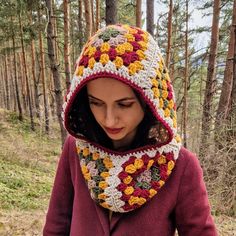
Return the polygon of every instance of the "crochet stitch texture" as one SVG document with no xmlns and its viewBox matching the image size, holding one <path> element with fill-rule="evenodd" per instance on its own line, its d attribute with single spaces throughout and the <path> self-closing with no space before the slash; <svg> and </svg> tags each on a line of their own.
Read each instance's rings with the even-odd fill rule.
<svg viewBox="0 0 236 236">
<path fill-rule="evenodd" d="M 158 190 L 163 186 L 174 168 L 180 147 L 180 139 L 177 133 L 177 124 L 175 98 L 170 79 L 158 46 L 150 34 L 138 28 L 125 25 L 110 25 L 98 31 L 94 36 L 89 39 L 77 61 L 75 74 L 71 83 L 70 91 L 67 95 L 63 108 L 62 116 L 64 120 L 64 124 L 69 133 L 77 138 L 77 149 L 80 160 L 81 168 L 82 173 L 85 179 L 92 198 L 101 206 L 117 212 L 125 212 L 133 210 L 141 206 L 157 194 Z M 112 151 L 90 142 L 81 134 L 76 132 L 74 128 L 79 125 L 70 114 L 71 109 L 75 106 L 76 97 L 79 93 L 81 89 L 88 81 L 101 77 L 117 79 L 127 84 L 136 90 L 150 107 L 154 117 L 162 124 L 167 135 L 166 139 L 156 145 L 145 146 L 137 150 L 133 150 L 124 153 L 112 152 Z"/>
</svg>

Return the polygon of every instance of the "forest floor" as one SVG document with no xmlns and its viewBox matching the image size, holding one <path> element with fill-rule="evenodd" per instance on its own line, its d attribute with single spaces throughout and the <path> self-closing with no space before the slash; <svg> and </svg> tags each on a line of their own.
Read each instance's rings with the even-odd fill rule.
<svg viewBox="0 0 236 236">
<path fill-rule="evenodd" d="M 32 132 L 30 128 L 30 123 L 27 118 L 22 122 L 18 121 L 16 114 L 0 109 L 0 236 L 31 236 L 42 235 L 42 230 L 44 223 L 51 190 L 54 178 L 57 163 L 61 150 L 60 134 L 57 126 L 51 129 L 49 137 L 45 135 L 40 127 L 39 123 L 36 124 L 36 131 Z M 219 215 L 214 217 L 218 230 L 220 236 L 231 236 L 236 235 L 236 219 L 225 215 Z"/>
</svg>

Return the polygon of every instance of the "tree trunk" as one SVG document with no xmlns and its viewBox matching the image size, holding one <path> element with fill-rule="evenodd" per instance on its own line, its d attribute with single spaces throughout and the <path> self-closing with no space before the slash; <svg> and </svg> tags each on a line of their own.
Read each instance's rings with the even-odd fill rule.
<svg viewBox="0 0 236 236">
<path fill-rule="evenodd" d="M 190 0 L 186 0 L 186 15 L 185 20 L 186 24 L 185 39 L 185 68 L 184 85 L 184 89 L 183 106 L 183 146 L 187 148 L 187 113 L 188 108 L 187 104 L 188 88 L 189 73 L 188 64 L 189 66 L 188 59 L 189 54 L 188 51 L 188 1 Z"/>
<path fill-rule="evenodd" d="M 96 0 L 96 21 L 95 30 L 97 31 L 99 29 L 100 21 L 100 13 L 101 15 L 100 10 L 100 0 Z"/>
<path fill-rule="evenodd" d="M 234 2 L 233 12 L 232 23 L 230 30 L 230 36 L 228 46 L 228 50 L 226 64 L 224 74 L 224 78 L 222 86 L 220 98 L 217 111 L 215 125 L 215 145 L 218 150 L 222 149 L 225 145 L 223 141 L 228 136 L 227 132 L 228 128 L 225 127 L 229 125 L 228 118 L 233 116 L 230 115 L 230 114 L 232 110 L 231 108 L 232 104 L 232 98 L 233 92 L 232 94 L 233 86 L 233 72 L 235 63 L 234 58 L 234 50 L 235 38 L 236 16 L 236 0 Z"/>
<path fill-rule="evenodd" d="M 236 215 L 235 200 L 235 193 L 236 185 L 233 177 L 235 174 L 236 164 L 235 160 L 236 154 L 236 147 L 235 143 L 236 137 L 236 0 L 234 0 L 233 12 L 231 30 L 230 38 L 230 42 L 232 42 L 233 46 L 229 45 L 229 50 L 232 50 L 234 52 L 228 52 L 233 56 L 233 61 L 232 68 L 227 68 L 231 71 L 229 75 L 232 79 L 232 87 L 230 92 L 229 90 L 230 96 L 228 110 L 223 118 L 224 120 L 221 119 L 220 128 L 216 127 L 216 129 L 222 129 L 222 131 L 217 138 L 218 150 L 218 155 L 222 155 L 222 159 L 224 162 L 224 168 L 222 176 L 221 181 L 222 186 L 226 186 L 220 194 L 220 202 L 227 202 L 227 206 L 226 208 L 230 215 Z"/>
<path fill-rule="evenodd" d="M 82 0 L 78 0 L 78 20 L 79 36 L 79 52 L 81 52 L 83 45 L 84 41 L 83 40 L 84 36 L 84 32 L 82 24 L 82 19 L 83 9 Z"/>
<path fill-rule="evenodd" d="M 69 2 L 68 0 L 64 0 L 63 2 L 64 10 L 64 56 L 65 68 L 66 86 L 67 90 L 69 89 L 70 85 L 70 49 L 70 44 L 69 40 L 70 36 L 69 22 L 70 17 L 69 16 Z"/>
<path fill-rule="evenodd" d="M 172 39 L 172 24 L 173 8 L 173 0 L 170 0 L 169 3 L 168 21 L 168 27 L 167 25 L 168 33 L 167 45 L 166 56 L 166 65 L 168 69 L 169 67 L 171 55 Z"/>
<path fill-rule="evenodd" d="M 142 27 L 142 10 L 141 8 L 142 4 L 142 0 L 136 0 L 136 26 L 140 28 Z"/>
<path fill-rule="evenodd" d="M 33 98 L 35 98 L 33 86 L 32 81 L 31 82 L 30 86 L 29 84 L 31 98 L 32 100 L 31 99 L 32 106 L 32 110 L 34 115 L 35 107 L 35 99 Z M 27 61 L 27 56 L 26 59 Z"/>
<path fill-rule="evenodd" d="M 40 117 L 40 113 L 39 109 L 40 111 L 39 104 L 39 94 L 38 85 L 39 85 L 36 78 L 35 59 L 35 42 L 33 39 L 31 42 L 31 60 L 32 66 L 31 64 L 32 74 L 34 90 L 34 96 L 36 112 L 36 115 L 39 119 Z"/>
<path fill-rule="evenodd" d="M 22 108 L 20 100 L 19 91 L 17 73 L 16 51 L 15 48 L 16 50 L 15 41 L 15 36 L 13 32 L 12 36 L 13 52 L 13 66 L 14 76 L 15 88 L 17 104 L 19 114 L 18 117 L 21 122 L 23 120 L 22 109 Z"/>
<path fill-rule="evenodd" d="M 23 67 L 22 63 L 23 65 L 22 58 L 22 53 L 18 53 L 18 58 L 19 70 L 20 68 L 19 72 L 19 76 L 21 85 L 20 88 L 21 86 L 21 92 L 23 103 L 23 109 L 27 115 L 27 101 L 26 96 L 27 98 L 26 92 L 26 88 L 25 81 L 23 75 Z"/>
<path fill-rule="evenodd" d="M 64 143 L 66 136 L 66 130 L 64 129 L 61 117 L 61 112 L 63 100 L 62 97 L 61 85 L 60 78 L 59 69 L 59 65 L 56 60 L 55 57 L 55 53 L 54 42 L 53 42 L 55 39 L 53 33 L 54 32 L 53 27 L 52 21 L 53 15 L 52 8 L 52 4 L 51 0 L 46 0 L 47 14 L 47 34 L 48 54 L 50 63 L 50 67 L 52 72 L 54 81 L 55 93 L 57 111 L 57 115 L 60 126 L 62 143 Z"/>
<path fill-rule="evenodd" d="M 16 113 L 17 111 L 17 100 L 15 90 L 14 77 L 13 72 L 14 74 L 13 66 L 10 60 L 10 89 L 11 93 L 10 91 L 11 96 L 10 98 L 12 110 Z"/>
<path fill-rule="evenodd" d="M 200 156 L 203 156 L 204 152 L 208 149 L 209 149 L 209 143 L 211 132 L 211 125 L 212 127 L 211 121 L 212 103 L 213 97 L 215 90 L 216 78 L 215 80 L 216 66 L 216 58 L 218 50 L 219 30 L 219 26 L 220 6 L 221 0 L 214 0 L 213 13 L 212 27 L 211 32 L 211 43 L 210 47 L 209 60 L 207 72 L 207 78 L 204 99 L 203 108 L 202 121 L 201 140 L 199 152 Z"/>
<path fill-rule="evenodd" d="M 84 0 L 85 15 L 86 25 L 86 38 L 89 38 L 92 34 L 93 30 L 92 25 L 92 20 L 91 5 L 91 0 Z"/>
<path fill-rule="evenodd" d="M 92 35 L 94 33 L 95 29 L 95 23 L 94 8 L 94 2 L 95 1 L 91 0 L 90 5 L 91 3 L 90 9 L 91 7 L 91 11 L 92 25 Z"/>
<path fill-rule="evenodd" d="M 53 121 L 56 115 L 54 114 L 56 114 L 55 111 L 55 97 L 53 92 L 54 90 L 54 86 L 52 73 L 50 70 L 49 74 L 50 80 L 49 79 L 50 83 L 49 81 L 50 94 L 49 92 L 50 96 L 50 108 L 53 119 Z"/>
<path fill-rule="evenodd" d="M 36 112 L 36 116 L 39 118 L 40 118 L 39 105 L 39 98 L 38 83 L 36 79 L 36 75 L 35 62 L 35 41 L 33 38 L 31 41 L 31 64 L 32 64 L 31 68 L 33 81 L 34 91 L 34 96 Z M 30 22 L 32 25 L 32 14 L 33 13 L 29 14 Z"/>
<path fill-rule="evenodd" d="M 77 26 L 74 22 L 74 20 L 72 20 L 70 21 L 71 27 L 71 34 L 70 36 L 72 41 L 74 41 L 75 37 L 77 41 L 78 35 L 77 30 Z M 70 61 L 72 62 L 72 66 L 73 64 L 76 60 L 77 59 L 76 56 L 77 56 L 76 53 L 77 43 L 75 44 L 74 42 L 73 45 L 72 43 L 70 47 L 71 51 L 71 59 Z M 70 12 L 71 10 L 71 5 L 70 7 Z M 71 73 L 72 72 L 71 70 L 71 66 L 70 69 Z M 76 30 L 76 34 L 75 32 Z M 71 75 L 72 77 L 72 74 Z"/>
<path fill-rule="evenodd" d="M 41 31 L 41 27 L 39 27 L 39 31 L 38 32 L 39 36 L 39 40 L 40 56 L 41 75 L 41 76 L 43 91 L 43 95 L 44 107 L 45 125 L 45 130 L 46 134 L 49 134 L 50 131 L 49 118 L 48 104 L 47 100 L 46 83 L 45 78 L 46 80 L 45 67 L 45 60 L 44 53 L 43 40 Z M 38 20 L 40 26 L 41 24 L 41 12 L 39 7 L 38 9 Z"/>
<path fill-rule="evenodd" d="M 1 106 L 2 108 L 6 108 L 7 107 L 6 100 L 6 92 L 5 88 L 6 88 L 5 84 L 5 80 L 4 77 L 5 79 L 4 70 L 4 66 L 2 63 L 0 69 L 1 77 L 1 81 L 2 87 L 1 85 L 1 90 L 2 98 L 1 96 L 2 101 Z"/>
<path fill-rule="evenodd" d="M 170 56 L 169 69 L 170 73 L 169 73 L 171 81 L 174 82 L 175 78 L 176 78 L 175 74 L 176 68 L 176 57 L 177 51 L 175 47 L 174 49 L 172 45 L 172 49 L 171 48 L 169 49 L 173 52 L 169 54 Z M 178 14 L 175 9 L 175 12 L 173 7 L 172 24 L 171 40 L 170 41 L 173 46 L 174 45 L 178 37 L 177 35 L 179 30 L 178 27 L 178 22 L 176 18 L 173 22 L 173 16 Z"/>
<path fill-rule="evenodd" d="M 5 59 L 4 64 L 5 62 L 5 83 L 6 99 L 6 109 L 9 110 L 10 110 L 10 99 L 9 84 L 9 77 L 8 70 L 9 72 L 8 65 L 8 58 L 7 53 L 4 57 Z"/>
<path fill-rule="evenodd" d="M 117 23 L 117 0 L 106 0 L 106 14 L 105 19 L 106 21 L 106 25 L 115 24 Z"/>
<path fill-rule="evenodd" d="M 154 0 L 147 0 L 146 9 L 146 17 L 147 15 L 146 19 L 147 23 L 146 22 L 147 26 L 147 31 L 152 35 L 154 35 Z"/>
<path fill-rule="evenodd" d="M 19 18 L 20 33 L 21 43 L 23 59 L 23 64 L 25 75 L 26 83 L 27 95 L 28 99 L 28 103 L 30 115 L 31 126 L 31 130 L 35 131 L 33 116 L 33 112 L 32 108 L 30 92 L 30 88 L 28 74 L 26 59 L 24 44 L 23 37 L 23 30 L 21 18 L 21 15 L 20 12 L 18 16 Z"/>
<path fill-rule="evenodd" d="M 3 74 L 2 70 L 2 66 L 1 64 L 0 66 L 0 85 L 1 83 L 0 90 L 0 108 L 5 108 L 4 99 L 4 84 L 5 86 L 3 79 L 4 76 L 1 74 Z M 2 60 L 0 57 L 0 63 L 2 64 Z"/>
<path fill-rule="evenodd" d="M 57 61 L 59 60 L 59 56 L 58 56 L 59 54 L 58 49 L 59 51 L 58 42 L 58 32 L 57 23 L 57 19 L 56 15 L 53 14 L 52 18 L 53 30 L 54 40 L 53 40 L 55 52 L 55 60 Z M 52 11 L 53 13 L 56 12 L 56 3 L 55 5 L 54 0 L 52 0 L 52 4 L 51 2 L 52 7 Z"/>
<path fill-rule="evenodd" d="M 228 51 L 225 69 L 224 74 L 224 78 L 222 86 L 220 99 L 219 101 L 217 113 L 216 118 L 216 125 L 215 123 L 216 129 L 216 133 L 218 128 L 222 122 L 227 117 L 229 110 L 230 104 L 230 100 L 233 82 L 233 68 L 235 63 L 234 60 L 234 51 L 235 35 L 236 17 L 236 6 L 234 6 L 233 14 L 232 23 L 230 31 L 230 37 L 228 47 Z"/>
<path fill-rule="evenodd" d="M 233 132 L 234 140 L 235 142 L 236 134 L 236 98 L 236 0 L 234 0 L 233 12 L 233 16 L 232 31 L 234 32 L 233 39 L 234 43 L 234 47 L 233 52 L 234 50 L 234 57 L 233 55 L 234 60 L 233 67 L 233 79 L 231 95 L 231 101 L 230 106 L 229 113 L 228 117 L 230 117 L 233 123 Z"/>
</svg>

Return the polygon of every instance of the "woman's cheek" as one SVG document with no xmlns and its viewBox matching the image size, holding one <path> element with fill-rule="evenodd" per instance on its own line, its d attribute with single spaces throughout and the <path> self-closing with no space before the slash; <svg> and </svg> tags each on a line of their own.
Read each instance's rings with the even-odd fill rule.
<svg viewBox="0 0 236 236">
<path fill-rule="evenodd" d="M 92 109 L 91 109 L 94 116 L 97 121 L 100 121 L 104 115 L 102 114 L 104 113 L 102 108 L 96 107 Z"/>
</svg>

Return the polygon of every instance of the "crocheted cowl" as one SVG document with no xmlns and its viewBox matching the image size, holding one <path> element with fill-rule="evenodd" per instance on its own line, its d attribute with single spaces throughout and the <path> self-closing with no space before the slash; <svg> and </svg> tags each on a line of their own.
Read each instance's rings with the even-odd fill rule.
<svg viewBox="0 0 236 236">
<path fill-rule="evenodd" d="M 180 147 L 180 139 L 177 133 L 176 108 L 174 94 L 170 79 L 158 46 L 150 34 L 138 28 L 125 25 L 111 25 L 99 30 L 87 43 L 84 47 L 80 56 L 76 64 L 76 70 L 72 80 L 70 89 L 67 95 L 63 108 L 62 116 L 64 120 L 64 124 L 69 133 L 77 139 L 77 150 L 80 160 L 81 170 L 93 200 L 101 206 L 116 212 L 127 212 L 135 209 L 141 206 L 147 202 L 157 194 L 160 188 L 164 185 L 174 168 Z M 116 79 L 125 83 L 137 91 L 149 107 L 157 121 L 162 124 L 167 137 L 160 142 L 151 145 L 147 145 L 133 150 L 123 152 L 113 151 L 89 140 L 83 133 L 78 131 L 86 120 L 82 120 L 79 116 L 77 109 L 83 101 L 78 101 L 78 95 L 85 84 L 89 81 L 100 77 L 109 79 L 110 78 Z M 156 130 L 157 133 L 162 131 Z"/>
</svg>

